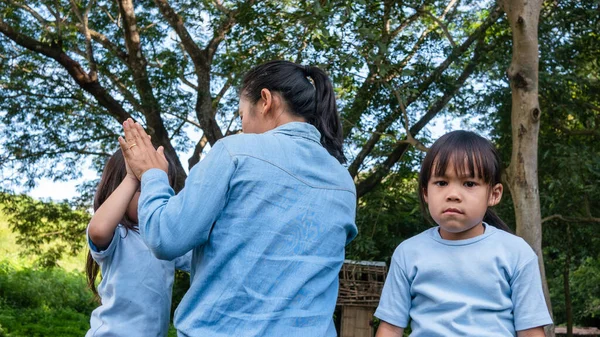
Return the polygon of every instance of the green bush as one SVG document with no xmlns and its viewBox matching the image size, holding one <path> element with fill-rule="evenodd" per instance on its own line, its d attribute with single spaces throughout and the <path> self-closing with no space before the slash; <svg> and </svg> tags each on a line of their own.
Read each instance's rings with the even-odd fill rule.
<svg viewBox="0 0 600 337">
<path fill-rule="evenodd" d="M 18 269 L 6 262 L 0 262 L 0 297 L 6 306 L 14 309 L 25 308 L 29 309 L 33 308 L 68 309 L 83 313 L 89 313 L 97 306 L 90 291 L 86 288 L 85 277 L 82 273 L 72 272 L 67 272 L 59 268 L 45 269 L 22 268 Z"/>
<path fill-rule="evenodd" d="M 0 322 L 5 331 L 5 335 L 0 329 L 0 336 L 15 337 L 52 337 L 56 336 L 67 337 L 80 337 L 84 335 L 89 328 L 89 314 L 77 312 L 71 309 L 53 309 L 47 308 L 19 309 L 3 308 L 0 308 Z"/>
<path fill-rule="evenodd" d="M 89 319 L 91 312 L 97 305 L 93 300 L 93 296 L 86 286 L 84 274 L 77 272 L 67 272 L 59 268 L 46 269 L 24 268 L 17 267 L 5 261 L 0 261 L 0 337 L 46 337 L 55 336 L 68 337 L 83 336 L 89 328 Z"/>
</svg>

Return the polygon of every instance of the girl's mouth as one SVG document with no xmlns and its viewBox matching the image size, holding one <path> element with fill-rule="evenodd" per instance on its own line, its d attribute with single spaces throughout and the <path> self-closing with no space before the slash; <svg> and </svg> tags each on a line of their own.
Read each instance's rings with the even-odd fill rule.
<svg viewBox="0 0 600 337">
<path fill-rule="evenodd" d="M 445 214 L 451 213 L 449 214 L 463 214 L 463 212 L 458 209 L 454 208 L 449 208 L 445 210 L 442 212 Z"/>
</svg>

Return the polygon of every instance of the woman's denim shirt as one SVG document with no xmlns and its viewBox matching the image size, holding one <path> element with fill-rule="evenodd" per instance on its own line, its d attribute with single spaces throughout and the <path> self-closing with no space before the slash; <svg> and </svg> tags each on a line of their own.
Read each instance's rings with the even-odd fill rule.
<svg viewBox="0 0 600 337">
<path fill-rule="evenodd" d="M 176 195 L 169 186 L 167 176 L 163 171 L 152 169 L 143 174 L 141 196 L 139 202 L 139 223 L 141 236 L 153 253 L 160 259 L 173 259 L 193 249 L 191 285 L 175 313 L 175 325 L 180 336 L 300 336 L 305 337 L 336 336 L 332 318 L 338 292 L 338 274 L 344 260 L 345 246 L 358 234 L 355 222 L 356 196 L 354 183 L 346 169 L 322 147 L 318 130 L 308 123 L 292 122 L 262 134 L 246 134 L 231 136 L 218 141 L 204 159 L 191 169 L 184 189 Z"/>
</svg>

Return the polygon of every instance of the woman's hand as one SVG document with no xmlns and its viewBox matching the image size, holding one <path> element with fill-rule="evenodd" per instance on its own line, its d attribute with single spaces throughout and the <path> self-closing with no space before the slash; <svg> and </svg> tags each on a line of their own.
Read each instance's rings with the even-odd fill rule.
<svg viewBox="0 0 600 337">
<path fill-rule="evenodd" d="M 137 179 L 141 180 L 142 175 L 148 170 L 154 168 L 160 169 L 168 173 L 168 163 L 164 154 L 164 149 L 161 145 L 156 151 L 152 144 L 150 138 L 139 123 L 134 123 L 132 119 L 127 119 L 123 124 L 123 128 L 125 135 L 125 139 L 119 136 L 119 143 L 129 169 L 128 175 L 130 171 Z"/>
</svg>

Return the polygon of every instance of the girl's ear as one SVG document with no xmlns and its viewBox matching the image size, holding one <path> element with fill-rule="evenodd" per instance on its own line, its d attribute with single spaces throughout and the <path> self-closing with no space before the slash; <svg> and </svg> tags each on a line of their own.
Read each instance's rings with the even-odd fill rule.
<svg viewBox="0 0 600 337">
<path fill-rule="evenodd" d="M 423 198 L 426 204 L 427 202 L 428 204 L 428 201 L 427 188 L 423 188 L 422 191 Z"/>
<path fill-rule="evenodd" d="M 500 201 L 502 197 L 503 191 L 503 185 L 500 183 L 497 184 L 491 187 L 491 192 L 489 196 L 488 203 L 489 207 L 497 205 Z"/>
</svg>

